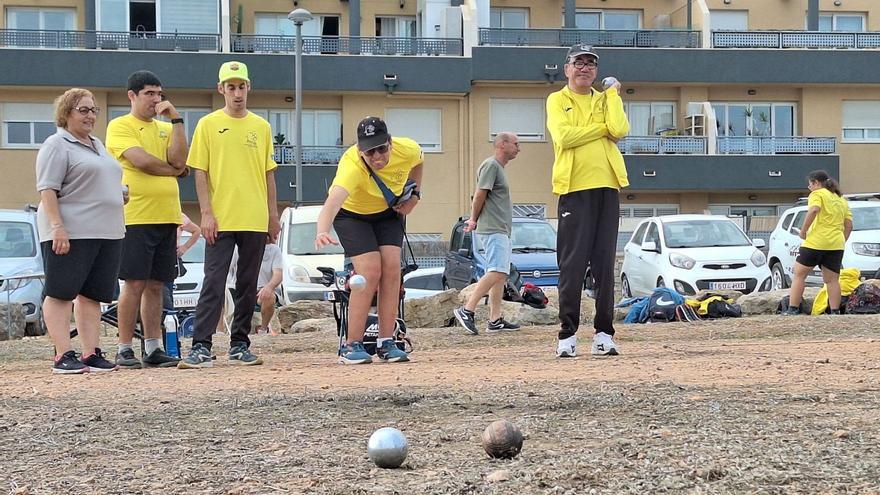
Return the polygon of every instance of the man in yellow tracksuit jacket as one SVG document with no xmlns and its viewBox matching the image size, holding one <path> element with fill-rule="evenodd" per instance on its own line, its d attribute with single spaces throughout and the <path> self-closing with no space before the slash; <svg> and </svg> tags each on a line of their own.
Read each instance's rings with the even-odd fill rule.
<svg viewBox="0 0 880 495">
<path fill-rule="evenodd" d="M 568 82 L 565 87 L 549 96 L 547 102 L 547 125 L 553 141 L 555 159 L 552 176 L 553 192 L 558 195 L 558 227 L 557 258 L 560 271 L 558 287 L 561 328 L 558 336 L 557 357 L 576 357 L 576 334 L 579 324 L 580 302 L 586 271 L 589 265 L 595 282 L 596 310 L 591 353 L 595 355 L 618 355 L 618 349 L 613 340 L 614 270 L 619 218 L 619 189 L 629 185 L 623 157 L 615 143 L 629 133 L 629 125 L 619 93 L 621 84 L 614 78 L 602 92 L 591 87 L 598 73 L 598 55 L 588 45 L 575 45 L 569 50 L 564 67 Z"/>
</svg>

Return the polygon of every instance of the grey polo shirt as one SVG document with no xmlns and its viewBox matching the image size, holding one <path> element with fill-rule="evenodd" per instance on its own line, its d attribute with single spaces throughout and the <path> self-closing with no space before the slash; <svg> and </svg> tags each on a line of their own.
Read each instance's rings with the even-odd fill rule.
<svg viewBox="0 0 880 495">
<path fill-rule="evenodd" d="M 38 153 L 36 163 L 36 183 L 38 192 L 49 189 L 57 191 L 59 208 L 63 223 L 70 239 L 122 239 L 125 234 L 122 191 L 121 187 L 122 171 L 120 164 L 109 154 L 100 140 L 91 136 L 94 150 L 80 142 L 65 129 L 59 127 L 56 133 L 45 140 Z M 37 211 L 38 230 L 41 241 L 50 240 L 52 230 L 42 202 Z"/>
</svg>

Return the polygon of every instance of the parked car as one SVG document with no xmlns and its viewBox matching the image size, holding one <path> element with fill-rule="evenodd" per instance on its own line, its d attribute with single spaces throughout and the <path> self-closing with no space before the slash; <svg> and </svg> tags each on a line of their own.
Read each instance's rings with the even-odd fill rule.
<svg viewBox="0 0 880 495">
<path fill-rule="evenodd" d="M 344 252 L 341 245 L 329 245 L 316 252 L 314 242 L 317 231 L 316 223 L 321 206 L 316 206 L 301 206 L 285 208 L 280 217 L 281 228 L 279 242 L 283 255 L 283 274 L 282 285 L 283 303 L 288 304 L 297 300 L 323 300 L 328 289 L 321 284 L 322 274 L 317 268 L 321 266 L 342 270 L 344 261 Z M 338 240 L 336 233 L 331 230 L 331 235 Z"/>
<path fill-rule="evenodd" d="M 853 217 L 853 230 L 845 245 L 843 261 L 843 268 L 858 268 L 863 279 L 880 277 L 880 193 L 843 195 L 847 198 Z M 775 290 L 790 287 L 793 268 L 802 240 L 799 236 L 808 208 L 804 199 L 782 214 L 770 237 L 768 255 L 773 279 L 772 283 Z M 822 285 L 821 271 L 817 266 L 807 278 L 808 285 Z"/>
<path fill-rule="evenodd" d="M 403 276 L 403 284 L 405 291 L 405 299 L 412 299 L 430 296 L 443 291 L 443 277 L 444 267 L 434 267 L 430 268 L 420 268 Z"/>
<path fill-rule="evenodd" d="M 45 327 L 42 320 L 43 276 L 43 264 L 36 226 L 36 212 L 31 208 L 23 210 L 0 210 L 0 303 L 19 303 L 24 307 L 26 326 L 26 335 L 40 335 L 45 333 Z M 26 277 L 6 280 L 4 277 Z M 35 274 L 34 278 L 25 278 L 30 274 Z"/>
<path fill-rule="evenodd" d="M 529 282 L 539 286 L 555 286 L 558 282 L 559 270 L 556 257 L 556 231 L 547 221 L 538 218 L 516 217 L 513 221 L 511 239 L 513 252 L 511 260 L 521 275 L 523 283 Z M 475 282 L 484 275 L 486 260 L 482 246 L 472 232 L 463 232 L 465 217 L 461 217 L 455 224 L 452 231 L 449 250 L 446 256 L 442 281 L 443 287 L 461 289 Z"/>
<path fill-rule="evenodd" d="M 757 290 L 770 290 L 771 278 L 766 256 L 758 249 L 766 245 L 762 239 L 750 240 L 740 227 L 726 217 L 709 215 L 671 215 L 647 218 L 639 224 L 624 249 L 624 259 L 621 271 L 621 289 L 624 297 L 648 295 L 657 287 L 669 287 L 684 295 L 695 295 L 698 290 L 737 290 L 744 293 L 750 293 Z"/>
<path fill-rule="evenodd" d="M 200 238 L 182 257 L 186 273 L 176 279 L 174 283 L 173 300 L 175 309 L 192 309 L 196 307 L 201 290 L 204 276 L 205 246 L 205 238 Z M 187 234 L 181 237 L 180 244 L 184 243 L 190 238 Z"/>
</svg>

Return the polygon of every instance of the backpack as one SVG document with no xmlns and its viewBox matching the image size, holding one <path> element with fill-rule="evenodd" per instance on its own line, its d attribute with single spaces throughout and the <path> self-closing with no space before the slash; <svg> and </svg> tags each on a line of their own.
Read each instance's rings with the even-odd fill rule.
<svg viewBox="0 0 880 495">
<path fill-rule="evenodd" d="M 527 283 L 523 285 L 522 294 L 522 302 L 536 309 L 544 309 L 549 301 L 545 294 L 541 288 L 531 283 Z"/>
<path fill-rule="evenodd" d="M 365 351 L 371 355 L 375 355 L 377 350 L 376 345 L 379 332 L 379 324 L 377 314 L 370 313 L 367 318 L 363 341 Z M 411 341 L 407 336 L 407 330 L 406 325 L 403 319 L 397 317 L 396 325 L 392 337 L 394 342 L 400 350 L 407 352 L 412 352 L 412 345 Z"/>
<path fill-rule="evenodd" d="M 502 299 L 513 302 L 525 303 L 521 295 L 521 291 L 523 284 L 521 274 L 513 263 L 511 263 L 507 279 L 503 292 Z"/>
<path fill-rule="evenodd" d="M 685 303 L 684 297 L 672 289 L 663 287 L 655 289 L 651 296 L 649 297 L 647 305 L 647 317 L 641 321 L 663 322 L 678 321 L 677 314 L 677 308 Z"/>
<path fill-rule="evenodd" d="M 742 310 L 739 304 L 734 303 L 730 303 L 723 299 L 718 299 L 710 302 L 707 306 L 707 316 L 710 318 L 718 318 L 731 317 L 738 318 L 742 316 Z"/>
<path fill-rule="evenodd" d="M 845 307 L 846 314 L 876 314 L 880 313 L 880 287 L 868 282 L 864 282 L 857 287 L 854 292 L 850 295 Z"/>
</svg>

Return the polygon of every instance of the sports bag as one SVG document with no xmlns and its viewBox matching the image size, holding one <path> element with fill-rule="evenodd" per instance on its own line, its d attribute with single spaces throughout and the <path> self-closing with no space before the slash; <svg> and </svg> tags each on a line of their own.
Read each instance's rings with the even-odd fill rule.
<svg viewBox="0 0 880 495">
<path fill-rule="evenodd" d="M 549 301 L 545 294 L 541 288 L 531 283 L 525 283 L 522 290 L 522 302 L 536 309 L 544 309 Z"/>
<path fill-rule="evenodd" d="M 375 355 L 377 350 L 377 340 L 379 332 L 379 323 L 377 314 L 370 313 L 367 318 L 363 342 L 364 347 L 367 353 L 371 355 Z M 412 345 L 411 341 L 407 336 L 407 330 L 406 325 L 403 319 L 397 317 L 396 325 L 392 337 L 398 348 L 408 353 L 412 351 Z"/>
</svg>

